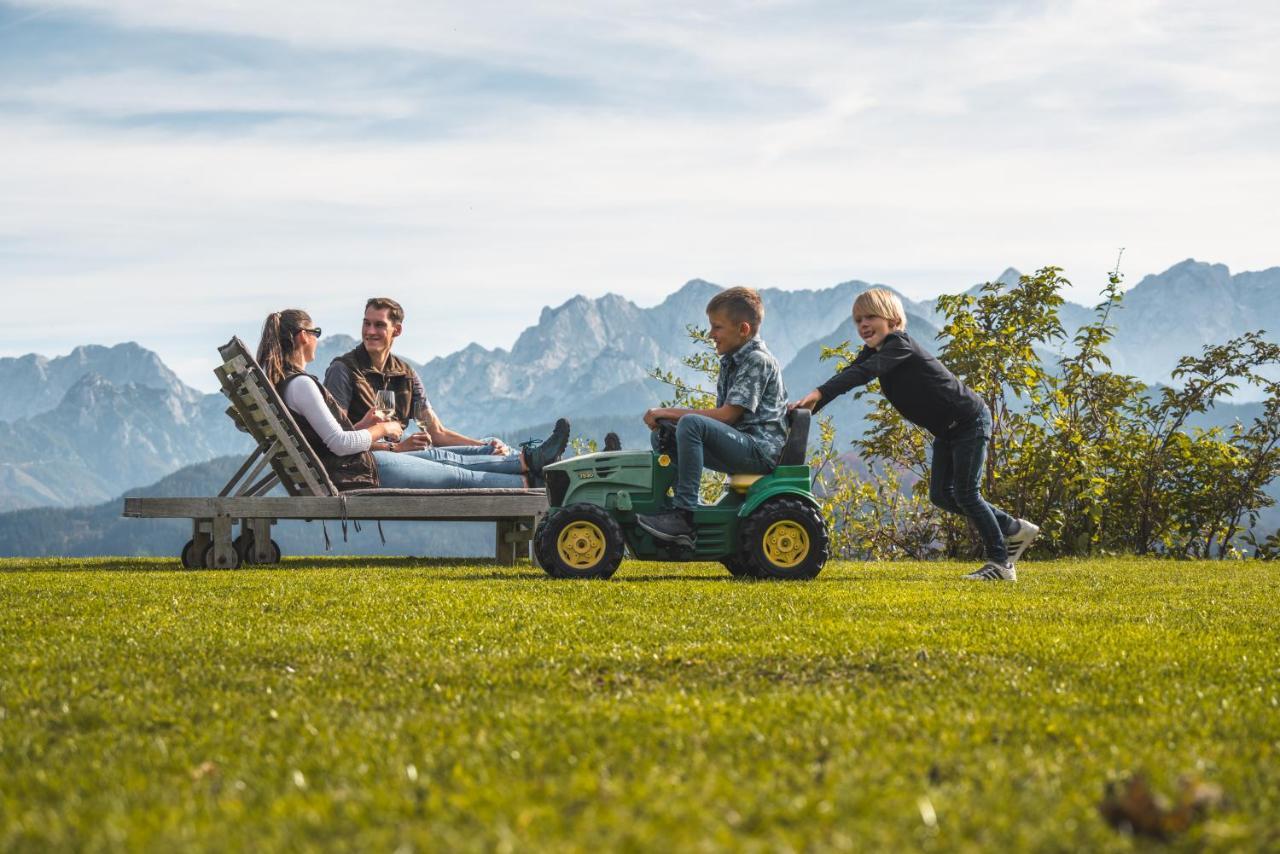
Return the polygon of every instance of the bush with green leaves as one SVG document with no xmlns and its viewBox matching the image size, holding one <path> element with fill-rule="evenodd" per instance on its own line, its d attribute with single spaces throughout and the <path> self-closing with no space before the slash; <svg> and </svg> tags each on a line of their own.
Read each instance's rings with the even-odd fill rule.
<svg viewBox="0 0 1280 854">
<path fill-rule="evenodd" d="M 690 384 L 673 371 L 654 368 L 649 376 L 673 387 L 673 397 L 660 403 L 661 407 L 697 409 L 712 409 L 716 407 L 716 393 L 698 384 Z M 694 351 L 681 359 L 682 364 L 693 373 L 703 375 L 712 390 L 719 379 L 720 363 L 708 329 L 692 324 L 686 324 L 686 331 L 694 347 Z M 724 490 L 726 477 L 721 473 L 704 468 L 700 486 L 700 498 L 705 503 L 713 503 Z"/>
<path fill-rule="evenodd" d="M 1010 287 L 988 282 L 978 293 L 939 297 L 936 305 L 944 320 L 938 357 L 986 402 L 993 415 L 993 433 L 983 487 L 988 500 L 1015 515 L 1035 520 L 1043 527 L 1040 555 L 1123 553 L 1200 557 L 1231 557 L 1262 509 L 1275 503 L 1263 490 L 1280 472 L 1280 385 L 1264 377 L 1260 369 L 1280 362 L 1280 347 L 1266 340 L 1264 331 L 1250 332 L 1180 360 L 1172 375 L 1179 385 L 1154 388 L 1113 370 L 1104 348 L 1115 332 L 1111 317 L 1122 301 L 1119 273 L 1112 273 L 1091 322 L 1077 330 L 1068 349 L 1058 311 L 1067 282 L 1056 267 L 1045 267 Z M 873 472 L 872 482 L 912 474 L 911 494 L 919 506 L 927 504 L 927 432 L 906 423 L 883 397 L 871 416 L 867 431 L 852 443 Z M 1205 430 L 1187 426 L 1190 417 L 1206 411 L 1246 383 L 1262 388 L 1266 396 L 1263 412 L 1250 423 Z M 977 554 L 978 542 L 962 521 L 934 509 L 936 537 L 930 542 L 935 552 L 955 557 Z M 879 497 L 833 522 L 861 529 L 870 524 L 896 524 L 890 503 Z M 918 542 L 920 522 L 912 518 L 899 540 Z M 848 361 L 848 349 L 834 348 L 823 356 Z M 825 484 L 827 494 L 838 493 L 838 474 Z M 889 489 L 876 487 L 867 493 L 885 497 Z M 903 556 L 923 557 L 921 551 L 902 551 Z"/>
<path fill-rule="evenodd" d="M 1280 363 L 1280 346 L 1268 341 L 1263 330 L 1248 333 L 1181 359 L 1172 373 L 1176 385 L 1154 387 L 1114 370 L 1105 350 L 1114 335 L 1113 315 L 1123 301 L 1120 273 L 1112 272 L 1091 320 L 1069 338 L 1058 314 L 1068 282 L 1057 267 L 1045 267 L 1009 286 L 989 282 L 976 293 L 941 296 L 935 305 L 943 318 L 938 357 L 987 403 L 993 417 L 993 432 L 983 486 L 986 498 L 1014 515 L 1035 520 L 1043 529 L 1038 555 L 1155 554 L 1183 557 L 1234 557 L 1246 546 L 1260 558 L 1280 554 L 1276 536 L 1260 541 L 1253 530 L 1261 511 L 1275 502 L 1264 490 L 1280 473 L 1280 384 L 1264 376 L 1263 368 Z M 905 421 L 882 396 L 868 417 L 867 429 L 851 443 L 864 470 L 860 472 L 839 451 L 830 419 L 819 419 L 819 440 L 810 461 L 837 557 L 866 559 L 968 557 L 981 553 L 976 534 L 964 519 L 938 510 L 928 500 L 930 434 Z M 1247 423 L 1201 430 L 1187 423 L 1247 383 L 1264 391 L 1262 413 Z M 672 405 L 699 408 L 715 405 L 709 391 L 657 369 L 651 374 L 676 389 Z M 719 366 L 704 330 L 689 326 L 690 338 L 700 346 L 683 364 L 715 381 Z M 821 353 L 839 371 L 856 356 L 846 341 Z M 704 497 L 710 500 L 721 490 L 719 478 L 704 479 Z M 877 382 L 851 393 L 878 395 Z"/>
</svg>

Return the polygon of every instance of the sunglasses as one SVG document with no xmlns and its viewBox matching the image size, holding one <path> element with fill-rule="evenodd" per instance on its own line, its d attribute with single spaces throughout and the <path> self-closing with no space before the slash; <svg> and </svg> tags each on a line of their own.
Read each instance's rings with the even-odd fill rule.
<svg viewBox="0 0 1280 854">
<path fill-rule="evenodd" d="M 317 339 L 321 337 L 322 333 L 322 329 L 318 327 L 314 328 L 308 329 L 303 329 L 299 331 L 308 333 L 312 335 Z"/>
</svg>

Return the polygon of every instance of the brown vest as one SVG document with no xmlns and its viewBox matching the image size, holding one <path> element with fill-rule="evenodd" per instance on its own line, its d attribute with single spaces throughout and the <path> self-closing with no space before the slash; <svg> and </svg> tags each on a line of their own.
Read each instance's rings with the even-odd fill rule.
<svg viewBox="0 0 1280 854">
<path fill-rule="evenodd" d="M 304 437 L 320 460 L 330 479 L 339 491 L 379 487 L 379 482 L 376 463 L 371 452 L 367 451 L 344 456 L 340 456 L 332 452 L 321 439 L 313 426 L 304 418 L 300 416 L 295 419 Z M 309 374 L 295 372 L 286 375 L 276 387 L 283 401 L 286 387 L 290 382 L 304 377 L 316 383 L 330 412 L 344 430 L 349 431 L 355 429 L 352 422 L 317 378 Z"/>
<path fill-rule="evenodd" d="M 414 370 L 394 355 L 389 355 L 383 370 L 379 371 L 373 367 L 369 356 L 363 345 L 358 347 L 335 359 L 348 367 L 352 376 L 353 392 L 347 414 L 353 423 L 360 421 L 373 407 L 376 391 L 389 390 L 396 392 L 396 404 L 394 418 L 405 428 L 411 416 Z"/>
</svg>

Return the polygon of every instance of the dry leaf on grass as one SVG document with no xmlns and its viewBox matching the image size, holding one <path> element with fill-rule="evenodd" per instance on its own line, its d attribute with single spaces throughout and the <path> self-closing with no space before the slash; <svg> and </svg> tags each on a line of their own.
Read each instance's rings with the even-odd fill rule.
<svg viewBox="0 0 1280 854">
<path fill-rule="evenodd" d="M 1123 781 L 1107 783 L 1104 799 L 1099 804 L 1099 812 L 1112 827 L 1139 835 L 1164 840 L 1187 830 L 1211 809 L 1221 804 L 1223 796 L 1221 788 L 1193 777 L 1180 777 L 1177 803 L 1172 805 L 1168 799 L 1152 789 L 1143 774 L 1135 774 Z"/>
<path fill-rule="evenodd" d="M 219 766 L 214 761 L 205 761 L 198 766 L 191 769 L 190 774 L 192 780 L 197 781 L 206 778 L 219 776 L 220 772 Z"/>
</svg>

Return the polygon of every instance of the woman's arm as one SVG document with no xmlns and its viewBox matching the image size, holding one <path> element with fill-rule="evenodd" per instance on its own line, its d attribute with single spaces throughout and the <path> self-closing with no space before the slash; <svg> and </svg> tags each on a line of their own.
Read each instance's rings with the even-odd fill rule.
<svg viewBox="0 0 1280 854">
<path fill-rule="evenodd" d="M 386 422 L 374 424 L 364 429 L 346 431 L 331 414 L 315 382 L 293 381 L 286 386 L 284 400 L 289 409 L 308 422 L 331 452 L 341 457 L 369 450 L 373 441 L 398 431 L 399 422 Z"/>
</svg>

